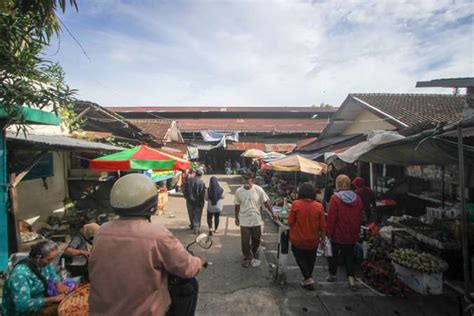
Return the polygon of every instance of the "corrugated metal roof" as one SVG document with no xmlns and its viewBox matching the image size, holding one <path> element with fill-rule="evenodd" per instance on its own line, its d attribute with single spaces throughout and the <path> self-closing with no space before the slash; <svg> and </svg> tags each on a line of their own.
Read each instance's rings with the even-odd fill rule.
<svg viewBox="0 0 474 316">
<path fill-rule="evenodd" d="M 274 119 L 270 118 L 266 119 L 256 119 L 252 118 L 248 119 L 231 119 L 227 118 L 223 119 L 213 118 L 208 118 L 204 119 L 177 119 L 179 127 L 182 132 L 195 132 L 205 130 L 210 130 L 234 132 L 259 132 L 292 133 L 319 133 L 327 126 L 328 122 L 327 120 L 308 119 Z"/>
<path fill-rule="evenodd" d="M 74 150 L 95 151 L 106 151 L 111 152 L 124 150 L 125 148 L 100 143 L 81 140 L 61 135 L 43 135 L 27 134 L 26 137 L 23 133 L 17 134 L 9 132 L 7 134 L 7 141 L 22 148 L 35 150 L 46 149 Z"/>
<path fill-rule="evenodd" d="M 285 112 L 313 113 L 334 112 L 338 109 L 336 108 L 304 107 L 294 106 L 247 106 L 243 107 L 235 106 L 204 106 L 200 107 L 184 106 L 148 106 L 142 107 L 126 106 L 124 107 L 108 107 L 109 110 L 119 113 L 128 113 L 151 112 L 171 112 L 175 113 L 198 112 L 247 112 L 278 113 Z"/>
<path fill-rule="evenodd" d="M 256 149 L 260 150 L 265 151 L 265 145 L 264 143 L 254 142 L 235 142 L 233 143 L 228 143 L 227 146 L 227 150 L 234 151 L 245 151 L 251 149 Z"/>
<path fill-rule="evenodd" d="M 265 151 L 270 151 L 282 153 L 286 153 L 291 152 L 296 148 L 296 144 L 265 144 Z"/>
</svg>

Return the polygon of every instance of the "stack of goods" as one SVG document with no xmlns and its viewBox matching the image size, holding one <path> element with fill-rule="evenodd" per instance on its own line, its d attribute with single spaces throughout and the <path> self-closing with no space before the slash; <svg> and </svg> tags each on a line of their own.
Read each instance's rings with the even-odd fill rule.
<svg viewBox="0 0 474 316">
<path fill-rule="evenodd" d="M 367 260 L 371 261 L 386 260 L 389 258 L 389 254 L 394 250 L 393 246 L 387 241 L 381 237 L 377 236 L 373 236 L 368 240 L 367 245 L 368 245 L 367 250 Z"/>
<path fill-rule="evenodd" d="M 403 267 L 416 271 L 426 273 L 442 273 L 448 269 L 448 264 L 443 260 L 430 254 L 422 252 L 418 252 L 414 250 L 410 249 L 397 249 L 390 255 L 391 261 Z"/>
<path fill-rule="evenodd" d="M 453 234 L 445 227 L 437 228 L 422 222 L 417 219 L 409 217 L 403 217 L 398 219 L 394 222 L 403 227 L 412 235 L 418 240 L 424 243 L 439 249 L 459 249 L 459 244 L 454 238 Z"/>
<path fill-rule="evenodd" d="M 396 277 L 395 269 L 393 265 L 389 262 L 383 260 L 372 262 L 366 261 L 362 264 L 362 268 L 364 279 L 369 285 L 373 287 L 378 291 L 386 295 L 403 296 L 407 293 L 408 289 L 406 285 Z"/>
</svg>

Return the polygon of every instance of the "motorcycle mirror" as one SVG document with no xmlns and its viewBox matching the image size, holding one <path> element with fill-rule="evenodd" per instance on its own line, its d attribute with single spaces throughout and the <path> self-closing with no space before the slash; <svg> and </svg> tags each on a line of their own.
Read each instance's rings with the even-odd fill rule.
<svg viewBox="0 0 474 316">
<path fill-rule="evenodd" d="M 212 245 L 212 238 L 206 234 L 204 232 L 196 237 L 196 243 L 201 247 L 205 249 L 209 249 Z"/>
</svg>

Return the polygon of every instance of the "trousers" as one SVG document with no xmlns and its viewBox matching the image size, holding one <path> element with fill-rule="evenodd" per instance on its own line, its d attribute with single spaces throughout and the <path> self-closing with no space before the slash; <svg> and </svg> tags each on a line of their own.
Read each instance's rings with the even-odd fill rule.
<svg viewBox="0 0 474 316">
<path fill-rule="evenodd" d="M 220 213 L 218 212 L 214 213 L 208 212 L 207 215 L 207 222 L 210 229 L 213 227 L 213 217 L 214 219 L 214 229 L 218 229 L 220 217 Z"/>
<path fill-rule="evenodd" d="M 240 226 L 241 234 L 241 242 L 242 252 L 245 260 L 250 260 L 254 258 L 257 259 L 258 257 L 258 251 L 261 241 L 261 226 L 257 226 L 249 227 Z"/>
<path fill-rule="evenodd" d="M 297 263 L 299 267 L 304 278 L 305 279 L 311 278 L 316 260 L 317 254 L 317 249 L 318 248 L 309 250 L 305 249 L 297 248 L 293 244 L 291 248 Z"/>
<path fill-rule="evenodd" d="M 331 241 L 332 252 L 332 256 L 328 257 L 329 273 L 335 276 L 337 273 L 338 256 L 341 254 L 345 265 L 347 277 L 354 277 L 354 250 L 355 244 L 342 244 Z"/>
<path fill-rule="evenodd" d="M 190 225 L 192 229 L 200 229 L 201 225 L 201 221 L 203 209 L 203 206 L 199 206 L 192 204 L 194 203 L 187 202 L 186 205 L 187 205 L 187 209 L 190 222 Z"/>
</svg>

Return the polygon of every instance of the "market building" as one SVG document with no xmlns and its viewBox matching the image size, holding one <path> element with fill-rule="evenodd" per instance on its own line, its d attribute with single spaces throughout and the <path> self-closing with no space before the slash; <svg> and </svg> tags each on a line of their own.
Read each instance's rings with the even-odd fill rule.
<svg viewBox="0 0 474 316">
<path fill-rule="evenodd" d="M 324 130 L 336 109 L 320 107 L 112 107 L 108 109 L 123 116 L 128 120 L 150 132 L 154 130 L 160 131 L 165 121 L 176 121 L 182 136 L 190 148 L 198 148 L 200 160 L 210 164 L 219 169 L 223 169 L 225 160 L 236 161 L 240 159 L 240 154 L 248 149 L 257 149 L 285 153 L 293 151 L 296 147 L 296 143 L 302 139 L 315 138 Z"/>
</svg>

